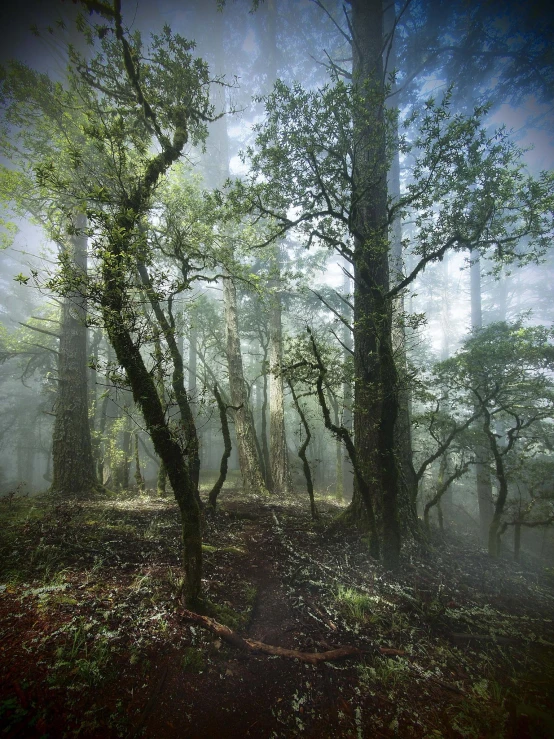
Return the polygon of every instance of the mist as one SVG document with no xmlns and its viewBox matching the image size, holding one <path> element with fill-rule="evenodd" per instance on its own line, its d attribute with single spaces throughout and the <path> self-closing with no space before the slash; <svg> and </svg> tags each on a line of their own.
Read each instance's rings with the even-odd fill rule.
<svg viewBox="0 0 554 739">
<path fill-rule="evenodd" d="M 11 736 L 371 736 L 546 736 L 552 728 L 552 613 L 554 552 L 553 97 L 553 13 L 545 3 L 352 0 L 344 4 L 325 0 L 70 2 L 49 0 L 1 10 L 5 41 L 0 58 L 0 189 L 0 514 L 3 518 L 0 608 L 8 652 L 0 698 L 0 717 Z M 114 699 L 117 673 L 126 675 L 127 687 Z"/>
</svg>

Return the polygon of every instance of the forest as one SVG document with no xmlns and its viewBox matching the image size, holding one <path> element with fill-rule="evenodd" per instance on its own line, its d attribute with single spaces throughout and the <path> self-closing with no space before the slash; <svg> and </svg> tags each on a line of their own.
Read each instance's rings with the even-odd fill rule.
<svg viewBox="0 0 554 739">
<path fill-rule="evenodd" d="M 0 60 L 0 725 L 8 739 L 72 737 L 378 737 L 540 739 L 554 736 L 554 111 L 554 12 L 543 0 L 79 0 L 46 0 L 2 10 L 4 45 Z"/>
</svg>

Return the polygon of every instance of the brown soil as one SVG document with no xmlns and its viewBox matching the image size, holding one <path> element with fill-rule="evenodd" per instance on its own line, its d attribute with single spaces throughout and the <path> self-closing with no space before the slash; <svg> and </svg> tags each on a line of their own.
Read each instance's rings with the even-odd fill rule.
<svg viewBox="0 0 554 739">
<path fill-rule="evenodd" d="M 267 498 L 244 500 L 227 493 L 217 518 L 206 521 L 205 592 L 217 609 L 212 615 L 243 636 L 286 648 L 314 653 L 352 644 L 364 650 L 363 656 L 312 666 L 294 659 L 246 653 L 216 638 L 211 632 L 185 621 L 178 594 L 178 516 L 174 503 L 146 497 L 126 501 L 47 508 L 36 520 L 9 514 L 2 535 L 3 586 L 0 593 L 0 722 L 8 739 L 43 737 L 147 737 L 151 739 L 250 737 L 394 737 L 547 737 L 554 734 L 551 716 L 554 681 L 553 582 L 547 570 L 491 561 L 465 540 L 450 538 L 429 554 L 406 551 L 401 574 L 394 577 L 373 561 L 357 533 L 327 529 L 338 509 L 332 502 L 321 502 L 323 525 L 313 525 L 302 499 L 270 506 Z M 392 656 L 379 653 L 382 647 L 399 652 Z"/>
</svg>

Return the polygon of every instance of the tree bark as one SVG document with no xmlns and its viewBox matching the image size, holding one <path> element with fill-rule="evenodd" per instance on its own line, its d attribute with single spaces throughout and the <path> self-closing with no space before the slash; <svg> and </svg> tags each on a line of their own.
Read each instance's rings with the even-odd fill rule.
<svg viewBox="0 0 554 739">
<path fill-rule="evenodd" d="M 51 489 L 54 494 L 66 496 L 86 496 L 97 487 L 88 414 L 88 369 L 85 286 L 87 263 L 87 241 L 84 231 L 86 227 L 86 216 L 81 213 L 74 213 L 71 233 L 68 237 L 68 252 L 69 262 L 76 278 L 83 281 L 81 291 L 77 288 L 64 297 L 61 310 L 58 370 L 58 395 L 56 403 L 56 414 L 53 433 L 53 477 Z"/>
<path fill-rule="evenodd" d="M 306 451 L 310 443 L 311 437 L 311 432 L 304 412 L 300 404 L 294 388 L 293 381 L 289 379 L 288 383 L 290 388 L 293 401 L 296 409 L 298 413 L 305 432 L 305 438 L 298 450 L 298 455 L 302 462 L 304 475 L 306 480 L 306 485 L 310 503 L 311 514 L 313 519 L 318 519 L 318 514 L 315 502 L 313 481 L 309 462 L 307 458 Z"/>
<path fill-rule="evenodd" d="M 164 338 L 168 346 L 173 365 L 172 376 L 172 387 L 179 410 L 181 424 L 186 440 L 186 452 L 188 459 L 188 467 L 197 503 L 201 507 L 200 497 L 198 493 L 200 469 L 199 444 L 195 422 L 184 381 L 184 366 L 182 352 L 179 348 L 175 334 L 175 326 L 171 324 L 164 312 L 153 288 L 151 280 L 145 265 L 139 262 L 137 268 L 155 316 Z"/>
<path fill-rule="evenodd" d="M 393 305 L 393 343 L 399 375 L 398 394 L 398 413 L 395 429 L 395 441 L 397 453 L 399 473 L 399 514 L 403 530 L 417 537 L 419 533 L 419 527 L 416 508 L 418 489 L 418 484 L 413 463 L 411 415 L 411 390 L 408 383 L 408 374 L 406 350 L 405 304 L 402 291 L 395 299 Z M 404 274 L 404 262 L 402 248 L 402 221 L 398 212 L 391 224 L 389 234 L 390 242 L 390 264 L 393 282 L 399 282 Z M 394 151 L 388 175 L 388 191 L 394 202 L 398 201 L 401 195 L 400 186 L 400 168 L 398 126 L 394 122 Z M 393 72 L 396 67 L 396 45 L 394 40 L 395 4 L 390 2 L 384 12 L 385 31 L 389 40 L 388 68 L 385 72 Z"/>
<path fill-rule="evenodd" d="M 272 490 L 271 469 L 269 451 L 267 427 L 268 403 L 268 348 L 267 344 L 262 347 L 263 351 L 261 386 L 259 381 L 258 386 L 258 393 L 261 394 L 261 403 L 258 401 L 260 412 L 260 431 L 261 459 L 262 472 L 267 490 Z"/>
<path fill-rule="evenodd" d="M 508 495 L 508 481 L 503 456 L 498 446 L 495 433 L 491 426 L 492 420 L 487 408 L 483 407 L 484 418 L 484 422 L 483 426 L 485 434 L 489 442 L 496 471 L 496 477 L 498 481 L 498 493 L 488 531 L 488 552 L 490 556 L 497 557 L 499 554 L 499 548 L 500 540 L 499 533 L 502 516 Z"/>
<path fill-rule="evenodd" d="M 277 244 L 274 250 L 276 277 L 271 282 L 269 329 L 270 402 L 270 460 L 271 468 L 272 492 L 278 494 L 288 493 L 292 488 L 285 428 L 283 379 L 281 373 L 283 348 L 282 339 L 282 312 L 281 299 L 279 291 L 280 267 L 280 248 Z"/>
<path fill-rule="evenodd" d="M 143 476 L 141 470 L 140 466 L 139 445 L 138 433 L 135 431 L 133 435 L 134 437 L 134 448 L 135 470 L 135 482 L 137 486 L 137 490 L 142 493 L 145 489 L 145 484 Z"/>
<path fill-rule="evenodd" d="M 270 297 L 269 302 L 269 368 L 270 372 L 269 387 L 269 446 L 270 472 L 267 476 L 269 489 L 275 494 L 287 494 L 292 488 L 285 425 L 283 380 L 281 370 L 283 352 L 282 331 L 282 305 L 280 292 L 281 270 L 281 247 L 278 243 L 273 245 L 271 261 L 271 278 L 269 282 Z M 262 41 L 265 51 L 265 61 L 267 73 L 267 93 L 272 88 L 277 78 L 278 69 L 277 60 L 277 10 L 275 0 L 268 0 L 265 7 L 266 29 L 266 36 Z"/>
<path fill-rule="evenodd" d="M 398 383 L 392 343 L 392 304 L 387 295 L 389 288 L 389 259 L 387 213 L 387 167 L 385 137 L 383 71 L 382 57 L 383 43 L 383 19 L 382 4 L 377 0 L 352 0 L 353 64 L 354 105 L 353 138 L 354 158 L 352 204 L 351 210 L 354 239 L 354 365 L 355 371 L 354 412 L 354 433 L 356 454 L 361 473 L 366 482 L 376 516 L 379 535 L 379 546 L 386 566 L 394 568 L 398 565 L 400 550 L 400 531 L 398 515 L 398 498 L 399 478 L 395 454 L 396 441 L 395 428 L 398 412 Z"/>
<path fill-rule="evenodd" d="M 351 434 L 353 430 L 352 411 L 353 394 L 352 391 L 352 384 L 349 377 L 348 366 L 351 360 L 351 353 L 353 349 L 353 343 L 352 330 L 347 326 L 343 324 L 342 340 L 345 348 L 343 358 L 345 370 L 345 378 L 343 384 L 343 397 L 342 426 Z M 342 495 L 348 499 L 352 499 L 354 478 L 352 467 L 346 448 L 343 444 L 342 475 Z M 349 299 L 352 293 L 351 278 L 345 273 L 344 275 L 343 290 L 345 298 Z M 347 309 L 345 316 L 347 321 L 351 324 L 353 320 L 351 309 L 345 304 Z M 348 270 L 349 262 L 345 262 L 345 269 Z"/>
<path fill-rule="evenodd" d="M 223 297 L 226 332 L 226 351 L 228 366 L 231 401 L 236 410 L 234 416 L 239 462 L 245 491 L 257 492 L 267 492 L 263 477 L 257 445 L 254 423 L 245 382 L 240 340 L 236 287 L 230 274 L 223 279 Z M 214 147 L 212 159 L 216 159 L 217 166 L 212 169 L 211 186 L 220 187 L 229 176 L 229 157 L 226 118 L 221 118 L 212 124 L 210 141 Z M 216 74 L 225 74 L 224 52 L 224 34 L 223 13 L 217 13 L 214 22 L 214 46 L 216 59 L 215 70 Z M 224 89 L 218 87 L 215 95 L 218 109 L 225 110 Z"/>
<path fill-rule="evenodd" d="M 220 417 L 222 434 L 224 442 L 224 450 L 220 464 L 220 473 L 218 479 L 209 494 L 208 503 L 209 507 L 215 512 L 219 494 L 225 482 L 228 469 L 228 460 L 232 451 L 232 446 L 230 433 L 227 416 L 227 408 L 219 391 L 217 384 L 214 384 L 213 392 L 217 403 Z"/>
<path fill-rule="evenodd" d="M 232 404 L 236 409 L 234 415 L 239 461 L 245 491 L 257 493 L 267 492 L 264 482 L 257 450 L 253 420 L 250 409 L 244 376 L 238 322 L 236 289 L 231 277 L 227 276 L 224 280 L 223 290 L 226 331 L 226 350 L 229 372 L 229 380 Z"/>
</svg>

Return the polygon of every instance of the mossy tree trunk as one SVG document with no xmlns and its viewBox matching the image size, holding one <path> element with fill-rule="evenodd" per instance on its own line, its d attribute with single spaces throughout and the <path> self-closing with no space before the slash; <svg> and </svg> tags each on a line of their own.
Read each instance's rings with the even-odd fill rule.
<svg viewBox="0 0 554 739">
<path fill-rule="evenodd" d="M 365 105 L 355 105 L 353 125 L 353 161 L 352 225 L 354 248 L 352 259 L 354 270 L 354 363 L 355 379 L 354 402 L 354 435 L 357 461 L 368 492 L 362 496 L 366 508 L 374 507 L 368 514 L 376 518 L 380 552 L 386 565 L 394 569 L 398 565 L 400 550 L 400 530 L 398 514 L 399 477 L 395 452 L 396 444 L 395 429 L 399 406 L 397 373 L 393 354 L 392 335 L 392 301 L 387 295 L 389 288 L 389 251 L 387 211 L 387 163 L 385 137 L 383 71 L 383 6 L 378 0 L 352 0 L 353 66 L 354 93 Z"/>
<path fill-rule="evenodd" d="M 495 557 L 499 556 L 500 542 L 500 538 L 499 533 L 501 525 L 501 521 L 508 495 L 508 480 L 504 456 L 507 450 L 513 445 L 514 437 L 510 437 L 508 445 L 502 452 L 498 445 L 496 433 L 492 427 L 492 420 L 491 415 L 486 407 L 483 407 L 483 411 L 484 421 L 483 426 L 485 435 L 489 441 L 491 451 L 495 466 L 496 476 L 498 484 L 498 490 L 492 518 L 489 525 L 488 538 L 488 551 L 489 555 Z"/>
<path fill-rule="evenodd" d="M 306 485 L 310 503 L 311 516 L 315 521 L 319 516 L 315 501 L 313 480 L 310 465 L 307 457 L 306 452 L 311 440 L 311 431 L 305 414 L 301 406 L 294 387 L 293 381 L 289 378 L 288 382 L 294 404 L 305 432 L 305 438 L 298 450 L 298 455 L 302 462 L 303 470 L 306 481 Z"/>
<path fill-rule="evenodd" d="M 132 303 L 131 276 L 135 276 L 137 255 L 142 253 L 144 246 L 144 235 L 139 225 L 150 209 L 152 195 L 160 179 L 180 157 L 189 137 L 187 111 L 181 110 L 174 117 L 175 127 L 170 141 L 164 134 L 157 135 L 162 149 L 146 162 L 141 176 L 128 186 L 118 203 L 113 205 L 110 212 L 96 213 L 103 230 L 102 258 L 100 264 L 102 288 L 99 298 L 104 325 L 118 362 L 124 371 L 135 401 L 142 414 L 156 453 L 164 466 L 181 513 L 184 573 L 184 597 L 188 605 L 197 604 L 201 597 L 202 553 L 201 516 L 197 500 L 198 493 L 184 458 L 182 446 L 172 430 L 156 385 L 156 378 L 147 368 L 142 355 L 140 338 L 134 335 L 135 307 Z M 136 64 L 124 34 L 119 2 L 115 3 L 113 11 L 106 6 L 105 14 L 114 21 L 116 38 L 121 46 L 126 73 L 146 116 L 159 131 L 156 115 L 144 97 Z"/>
<path fill-rule="evenodd" d="M 218 497 L 226 480 L 228 469 L 228 461 L 232 451 L 232 445 L 227 416 L 227 409 L 216 382 L 213 389 L 220 417 L 222 435 L 224 443 L 224 449 L 220 464 L 220 473 L 217 480 L 209 494 L 208 501 L 208 505 L 215 513 Z"/>
<path fill-rule="evenodd" d="M 188 460 L 188 468 L 198 505 L 201 506 L 200 498 L 198 494 L 200 470 L 199 443 L 195 422 L 184 381 L 184 365 L 182 353 L 178 345 L 175 330 L 175 323 L 166 316 L 154 289 L 146 266 L 139 262 L 137 268 L 159 327 L 169 349 L 173 367 L 171 379 L 173 392 L 178 406 L 182 428 L 185 436 Z M 163 385 L 161 390 L 163 394 Z"/>
</svg>

